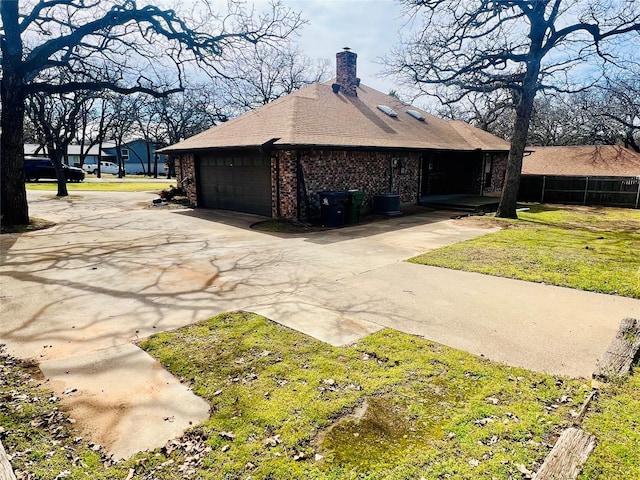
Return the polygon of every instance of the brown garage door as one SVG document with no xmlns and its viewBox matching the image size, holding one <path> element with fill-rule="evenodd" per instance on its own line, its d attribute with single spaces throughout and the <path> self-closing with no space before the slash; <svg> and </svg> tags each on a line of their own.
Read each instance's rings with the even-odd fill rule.
<svg viewBox="0 0 640 480">
<path fill-rule="evenodd" d="M 258 153 L 246 152 L 248 153 L 227 153 L 200 155 L 199 160 L 199 188 L 200 204 L 207 208 L 218 208 L 257 214 L 271 217 L 272 212 L 271 191 L 270 158 Z"/>
</svg>

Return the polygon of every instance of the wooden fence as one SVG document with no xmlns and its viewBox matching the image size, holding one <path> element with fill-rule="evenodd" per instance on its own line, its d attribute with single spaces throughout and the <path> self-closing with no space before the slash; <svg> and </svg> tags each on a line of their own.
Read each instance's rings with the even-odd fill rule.
<svg viewBox="0 0 640 480">
<path fill-rule="evenodd" d="M 558 203 L 592 205 L 601 205 L 634 208 L 640 208 L 640 177 L 607 177 L 532 175 L 522 175 L 520 184 L 518 200 L 522 201 L 546 203 Z"/>
</svg>

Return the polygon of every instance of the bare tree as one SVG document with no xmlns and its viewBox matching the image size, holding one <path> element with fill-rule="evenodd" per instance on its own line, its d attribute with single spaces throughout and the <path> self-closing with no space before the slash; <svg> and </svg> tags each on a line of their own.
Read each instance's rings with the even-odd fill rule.
<svg viewBox="0 0 640 480">
<path fill-rule="evenodd" d="M 79 163 L 82 168 L 91 149 L 98 144 L 104 137 L 104 132 L 100 127 L 103 114 L 103 110 L 99 107 L 105 103 L 98 96 L 97 92 L 87 92 L 87 96 L 80 109 L 77 122 L 77 131 L 75 140 L 79 145 Z"/>
<path fill-rule="evenodd" d="M 58 189 L 57 196 L 68 196 L 66 177 L 62 165 L 67 158 L 68 148 L 76 136 L 78 120 L 80 116 L 80 112 L 88 97 L 85 92 L 72 92 L 63 94 L 51 94 L 37 93 L 28 97 L 27 112 L 34 126 L 40 141 L 38 143 L 45 146 L 49 157 L 52 161 L 56 172 Z"/>
<path fill-rule="evenodd" d="M 471 92 L 466 98 L 454 103 L 446 103 L 440 108 L 436 112 L 438 116 L 458 120 L 462 120 L 476 127 L 508 140 L 510 133 L 510 125 L 512 125 L 514 116 L 514 108 L 512 99 L 505 91 L 494 91 L 492 92 Z"/>
<path fill-rule="evenodd" d="M 176 143 L 229 119 L 229 111 L 228 100 L 219 92 L 220 87 L 215 82 L 208 84 L 197 84 L 186 86 L 184 91 L 161 98 L 152 98 L 147 104 L 145 117 L 146 126 L 141 126 L 151 140 L 168 145 Z"/>
<path fill-rule="evenodd" d="M 637 151 L 640 144 L 640 90 L 628 75 L 617 81 L 607 80 L 591 88 L 575 93 L 557 94 L 545 94 L 535 98 L 528 137 L 528 144 L 534 146 L 591 145 L 605 145 L 622 144 Z M 446 104 L 436 112 L 440 117 L 462 120 L 505 139 L 509 138 L 515 115 L 513 105 L 495 97 L 496 91 L 487 93 L 474 93 L 459 102 Z"/>
<path fill-rule="evenodd" d="M 269 12 L 255 16 L 245 11 L 241 3 L 230 0 L 228 12 L 222 17 L 213 15 L 210 2 L 202 1 L 203 18 L 189 23 L 178 16 L 175 11 L 151 5 L 139 5 L 133 0 L 42 0 L 26 3 L 21 10 L 19 0 L 5 0 L 0 3 L 0 18 L 2 22 L 0 37 L 2 77 L 0 88 L 0 100 L 2 104 L 0 149 L 2 190 L 0 211 L 3 224 L 25 224 L 29 222 L 23 168 L 23 135 L 25 100 L 36 93 L 61 94 L 79 90 L 109 90 L 124 94 L 139 92 L 160 96 L 181 90 L 183 77 L 190 64 L 209 67 L 215 75 L 216 66 L 226 51 L 242 44 L 275 41 L 285 38 L 302 24 L 300 16 L 276 3 L 272 4 Z M 176 80 L 169 85 L 160 83 L 157 71 L 173 68 Z M 73 80 L 65 83 L 58 81 L 64 71 Z"/>
<path fill-rule="evenodd" d="M 595 102 L 594 110 L 605 121 L 606 125 L 611 132 L 611 136 L 624 144 L 627 148 L 631 148 L 640 153 L 640 74 L 637 70 L 632 74 L 609 79 L 600 90 L 599 101 Z"/>
<path fill-rule="evenodd" d="M 583 130 L 589 119 L 585 120 L 585 115 L 587 111 L 579 107 L 579 99 L 573 95 L 569 97 L 549 96 L 544 95 L 535 99 L 534 104 L 528 138 L 528 144 L 536 146 L 556 146 L 580 144 L 582 137 L 579 130 Z"/>
<path fill-rule="evenodd" d="M 125 175 L 125 169 L 123 153 L 125 141 L 135 136 L 139 133 L 139 117 L 144 114 L 143 110 L 147 99 L 144 95 L 138 94 L 125 95 L 113 94 L 108 97 L 104 105 L 105 111 L 105 123 L 104 127 L 105 137 L 110 139 L 115 143 L 116 161 L 118 165 L 118 177 L 121 178 Z M 98 165 L 98 174 L 100 174 L 100 168 Z"/>
<path fill-rule="evenodd" d="M 593 87 L 575 94 L 547 95 L 537 98 L 534 103 L 534 110 L 530 126 L 529 141 L 530 145 L 601 145 L 624 144 L 625 147 L 640 151 L 640 82 L 631 75 L 626 75 L 615 79 L 608 79 Z"/>
<path fill-rule="evenodd" d="M 329 64 L 328 60 L 321 60 L 313 61 L 301 54 L 299 50 L 290 44 L 282 47 L 258 44 L 241 52 L 228 63 L 225 71 L 228 78 L 221 85 L 236 113 L 240 113 L 257 108 L 312 83 L 328 79 Z"/>
<path fill-rule="evenodd" d="M 412 14 L 422 19 L 420 32 L 400 45 L 388 61 L 389 71 L 398 72 L 411 84 L 417 86 L 426 93 L 438 96 L 447 102 L 456 101 L 472 92 L 509 91 L 513 97 L 516 115 L 511 136 L 511 145 L 504 187 L 497 215 L 501 217 L 517 218 L 516 203 L 523 157 L 536 94 L 542 89 L 565 90 L 571 68 L 597 58 L 603 66 L 622 64 L 623 59 L 616 55 L 616 43 L 622 39 L 637 40 L 640 29 L 640 5 L 636 2 L 617 0 L 606 2 L 583 0 L 470 0 L 402 0 Z"/>
</svg>

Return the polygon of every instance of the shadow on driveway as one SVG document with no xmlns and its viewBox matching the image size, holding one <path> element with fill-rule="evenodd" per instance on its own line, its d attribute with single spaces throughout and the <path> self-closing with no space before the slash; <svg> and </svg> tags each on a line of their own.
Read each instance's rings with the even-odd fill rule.
<svg viewBox="0 0 640 480">
<path fill-rule="evenodd" d="M 183 215 L 239 228 L 250 229 L 255 232 L 282 238 L 305 238 L 309 242 L 320 245 L 365 238 L 386 233 L 397 232 L 410 228 L 446 221 L 461 213 L 447 210 L 436 210 L 419 206 L 410 206 L 402 217 L 384 217 L 380 215 L 372 215 L 360 223 L 337 228 L 317 228 L 316 230 L 295 232 L 273 232 L 251 228 L 253 224 L 272 219 L 263 216 L 223 210 L 202 208 L 186 210 L 177 210 L 172 213 Z"/>
</svg>

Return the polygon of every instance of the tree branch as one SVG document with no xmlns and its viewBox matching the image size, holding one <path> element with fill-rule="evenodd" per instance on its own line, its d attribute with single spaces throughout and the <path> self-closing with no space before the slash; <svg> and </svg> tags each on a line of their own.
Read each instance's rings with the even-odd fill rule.
<svg viewBox="0 0 640 480">
<path fill-rule="evenodd" d="M 126 95 L 134 93 L 142 93 L 150 95 L 154 97 L 164 97 L 171 94 L 180 92 L 184 90 L 182 87 L 159 91 L 149 87 L 140 86 L 126 87 L 121 86 L 109 81 L 94 81 L 82 82 L 73 81 L 62 84 L 47 84 L 41 83 L 31 84 L 26 87 L 28 94 L 39 92 L 51 94 L 59 94 L 68 93 L 80 90 L 94 91 L 109 90 L 117 93 Z"/>
</svg>

